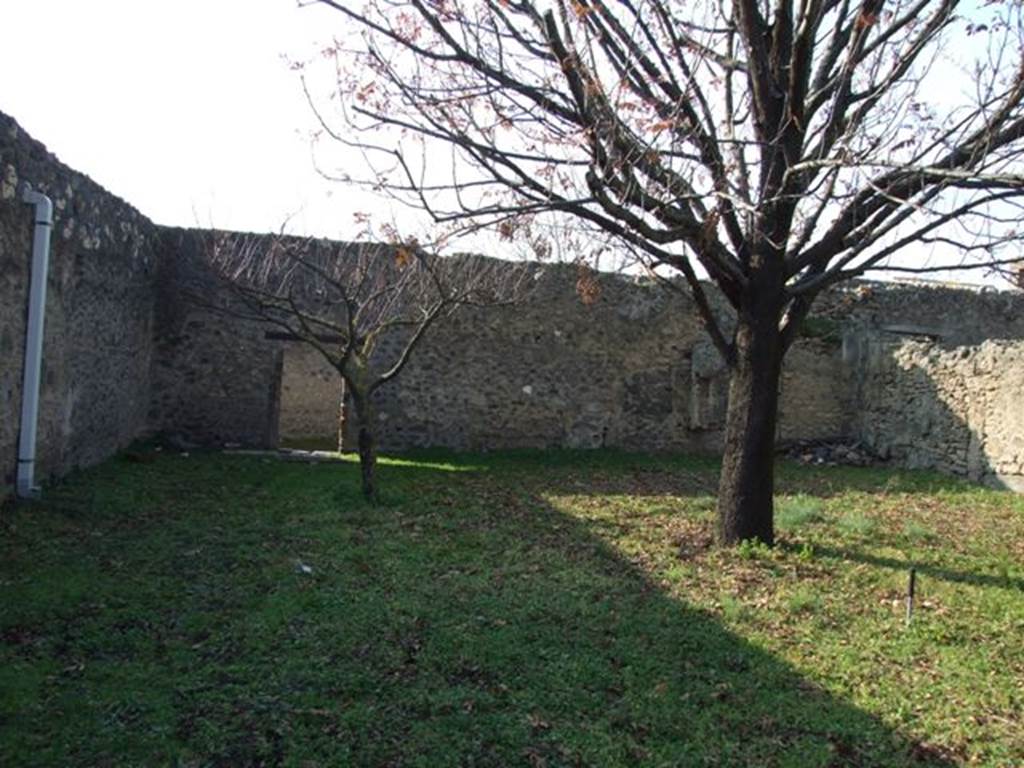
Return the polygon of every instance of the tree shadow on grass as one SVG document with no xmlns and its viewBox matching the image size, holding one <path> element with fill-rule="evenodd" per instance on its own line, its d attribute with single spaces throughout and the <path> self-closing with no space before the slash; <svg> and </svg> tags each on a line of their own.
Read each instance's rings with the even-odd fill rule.
<svg viewBox="0 0 1024 768">
<path fill-rule="evenodd" d="M 854 549 L 815 544 L 815 551 L 821 556 L 857 562 L 897 571 L 906 572 L 913 568 L 920 574 L 939 580 L 956 583 L 989 588 L 1001 588 L 1012 589 L 1024 592 L 1024 579 L 1007 574 L 1003 575 L 971 572 L 931 564 L 917 559 L 907 558 L 903 559 L 873 554 Z M 792 548 L 792 545 L 783 542 L 781 546 Z"/>
<path fill-rule="evenodd" d="M 150 501 L 137 504 L 133 543 L 112 541 L 118 524 L 105 489 L 97 493 L 103 513 L 83 512 L 97 534 L 137 572 L 95 573 L 88 601 L 93 614 L 68 613 L 51 628 L 38 627 L 30 650 L 5 649 L 17 663 L 30 664 L 53 652 L 48 668 L 74 658 L 81 668 L 40 700 L 42 705 L 65 702 L 41 722 L 26 712 L 5 713 L 0 729 L 21 728 L 72 752 L 37 751 L 38 765 L 55 756 L 90 765 L 142 756 L 197 765 L 536 766 L 702 765 L 839 766 L 953 765 L 951 761 L 810 682 L 792 666 L 726 629 L 715 617 L 669 596 L 578 519 L 554 508 L 537 489 L 481 475 L 408 465 L 383 466 L 382 483 L 395 494 L 389 504 L 371 507 L 354 500 L 355 467 L 275 465 L 273 470 L 236 460 L 149 484 Z M 126 641 L 123 611 L 112 611 L 116 594 L 132 615 L 155 614 L 131 624 L 132 642 Z M 75 563 L 75 542 L 59 543 L 62 562 Z M 84 696 L 77 715 L 66 707 L 76 694 Z M 124 470 L 159 476 L 159 466 Z"/>
</svg>

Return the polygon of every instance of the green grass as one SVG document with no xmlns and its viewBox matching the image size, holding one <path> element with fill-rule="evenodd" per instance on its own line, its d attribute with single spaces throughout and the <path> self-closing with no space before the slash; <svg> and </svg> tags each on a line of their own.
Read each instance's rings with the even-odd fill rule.
<svg viewBox="0 0 1024 768">
<path fill-rule="evenodd" d="M 822 503 L 820 499 L 803 494 L 776 499 L 775 508 L 775 520 L 777 528 L 784 531 L 793 531 L 809 524 L 821 522 L 823 518 L 822 511 Z"/>
<path fill-rule="evenodd" d="M 710 547 L 717 465 L 705 459 L 574 452 L 411 456 L 382 465 L 383 504 L 368 507 L 358 496 L 358 472 L 351 462 L 306 465 L 244 456 L 156 454 L 141 450 L 47 489 L 43 502 L 4 508 L 0 529 L 0 765 L 363 766 L 875 766 L 1024 764 L 1024 500 L 927 474 L 779 466 L 780 545 L 723 551 Z M 902 601 L 909 567 L 918 569 L 918 599 L 914 622 L 905 626 Z"/>
<path fill-rule="evenodd" d="M 934 533 L 930 527 L 919 522 L 911 520 L 905 523 L 902 530 L 904 536 L 908 539 L 912 541 L 928 542 L 934 540 Z"/>
<path fill-rule="evenodd" d="M 817 590 L 805 587 L 801 587 L 792 591 L 789 595 L 786 602 L 787 609 L 793 613 L 813 613 L 822 610 L 824 606 L 822 597 Z"/>
<path fill-rule="evenodd" d="M 855 512 L 843 516 L 837 522 L 837 527 L 846 534 L 863 538 L 867 537 L 871 537 L 876 533 L 878 525 L 876 519 L 873 517 L 861 512 Z"/>
</svg>

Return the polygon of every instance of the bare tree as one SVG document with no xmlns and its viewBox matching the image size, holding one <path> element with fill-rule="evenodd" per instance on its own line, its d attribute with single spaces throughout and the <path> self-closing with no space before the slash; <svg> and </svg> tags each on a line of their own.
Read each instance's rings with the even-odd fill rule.
<svg viewBox="0 0 1024 768">
<path fill-rule="evenodd" d="M 343 109 L 341 122 L 319 111 L 325 133 L 366 155 L 371 171 L 350 180 L 384 190 L 427 211 L 446 237 L 493 227 L 511 239 L 526 228 L 574 226 L 623 245 L 649 268 L 673 270 L 685 278 L 709 335 L 732 372 L 718 507 L 720 541 L 773 540 L 773 456 L 781 363 L 816 297 L 835 284 L 881 267 L 910 271 L 1004 265 L 1020 258 L 1014 247 L 1024 185 L 1024 78 L 1021 56 L 1021 6 L 1014 2 L 989 2 L 962 16 L 958 0 L 372 0 L 304 0 L 334 9 L 345 17 L 344 33 L 320 54 L 334 64 L 331 85 Z M 909 246 L 953 257 L 921 266 L 889 263 Z M 701 273 L 708 275 L 733 310 L 724 324 L 713 313 Z M 314 107 L 319 105 L 316 67 L 303 74 Z"/>
<path fill-rule="evenodd" d="M 236 316 L 269 324 L 293 339 L 314 347 L 343 378 L 354 412 L 363 496 L 376 501 L 377 421 L 373 400 L 374 392 L 400 374 L 418 345 L 436 322 L 465 305 L 491 305 L 514 302 L 521 294 L 524 270 L 492 259 L 468 255 L 440 256 L 423 251 L 416 243 L 377 244 L 345 243 L 288 237 L 215 233 L 207 255 L 233 301 L 218 308 Z"/>
</svg>

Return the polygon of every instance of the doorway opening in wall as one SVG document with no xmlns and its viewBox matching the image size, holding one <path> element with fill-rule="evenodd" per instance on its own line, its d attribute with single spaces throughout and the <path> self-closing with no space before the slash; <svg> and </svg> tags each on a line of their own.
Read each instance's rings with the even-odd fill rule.
<svg viewBox="0 0 1024 768">
<path fill-rule="evenodd" d="M 344 381 L 334 368 L 328 364 L 316 350 L 302 343 L 292 342 L 283 345 L 279 414 L 279 448 L 333 451 L 338 451 L 344 398 Z"/>
</svg>

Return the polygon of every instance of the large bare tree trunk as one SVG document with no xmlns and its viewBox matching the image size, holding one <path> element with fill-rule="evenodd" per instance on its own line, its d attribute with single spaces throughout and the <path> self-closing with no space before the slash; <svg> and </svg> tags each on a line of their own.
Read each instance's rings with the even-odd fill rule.
<svg viewBox="0 0 1024 768">
<path fill-rule="evenodd" d="M 779 387 L 783 351 L 777 313 L 767 306 L 751 316 L 742 313 L 736 336 L 736 357 L 730 380 L 723 460 L 719 486 L 718 511 L 718 537 L 721 544 L 732 545 L 747 540 L 758 540 L 770 546 L 774 541 L 773 517 L 774 459 Z"/>
<path fill-rule="evenodd" d="M 368 396 L 358 395 L 353 391 L 352 399 L 356 418 L 357 446 L 360 464 L 362 494 L 369 501 L 377 501 L 378 493 L 376 477 L 376 465 L 377 457 L 374 412 Z"/>
</svg>

